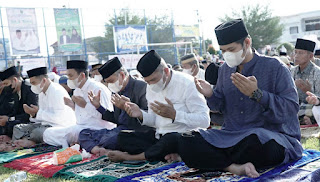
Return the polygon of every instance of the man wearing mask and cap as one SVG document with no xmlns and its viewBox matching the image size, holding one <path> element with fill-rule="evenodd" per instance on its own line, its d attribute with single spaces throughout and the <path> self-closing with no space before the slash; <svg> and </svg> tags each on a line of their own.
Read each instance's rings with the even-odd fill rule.
<svg viewBox="0 0 320 182">
<path fill-rule="evenodd" d="M 181 62 L 181 66 L 183 69 L 182 73 L 183 72 L 188 74 L 199 79 L 205 80 L 205 71 L 199 67 L 199 62 L 195 54 L 191 53 L 193 54 L 184 55 L 186 56 L 181 57 L 180 62 Z"/>
<path fill-rule="evenodd" d="M 23 106 L 25 103 L 29 106 L 33 105 L 36 106 L 38 101 L 37 95 L 32 92 L 30 83 L 23 81 L 15 66 L 14 66 L 7 69 L 1 73 L 1 77 L 3 86 L 7 87 L 8 90 L 13 93 L 14 100 L 13 107 L 13 112 L 7 115 L 0 115 L 0 136 L 1 134 L 0 141 L 11 140 L 13 128 L 15 124 L 29 123 L 29 114 L 25 113 Z"/>
<path fill-rule="evenodd" d="M 117 145 L 117 136 L 121 130 L 131 130 L 142 131 L 146 132 L 152 128 L 141 125 L 137 118 L 132 118 L 125 112 L 124 107 L 124 102 L 130 101 L 138 105 L 142 110 L 147 110 L 147 101 L 145 97 L 147 84 L 143 81 L 137 80 L 130 76 L 128 72 L 122 65 L 117 56 L 114 58 L 105 63 L 102 67 L 98 69 L 103 78 L 105 84 L 113 93 L 111 100 L 114 106 L 114 111 L 109 111 L 103 108 L 100 104 L 100 98 L 99 94 L 96 96 L 89 94 L 91 102 L 102 115 L 102 119 L 112 122 L 117 124 L 117 128 L 110 130 L 107 129 L 97 130 L 86 129 L 81 131 L 79 136 L 79 140 L 81 147 L 92 153 L 100 155 L 104 155 L 110 150 L 115 150 Z"/>
<path fill-rule="evenodd" d="M 312 114 L 312 109 L 313 105 L 307 103 L 306 99 L 307 95 L 306 92 L 311 92 L 319 96 L 320 94 L 320 68 L 311 61 L 314 56 L 313 53 L 315 46 L 315 42 L 309 40 L 303 39 L 298 38 L 295 46 L 294 55 L 294 59 L 296 66 L 291 69 L 292 76 L 295 82 L 297 89 L 299 97 L 299 101 L 300 107 L 298 115 L 299 116 L 300 124 L 307 124 L 305 125 L 315 124 L 316 122 Z"/>
<path fill-rule="evenodd" d="M 67 127 L 75 124 L 76 122 L 74 111 L 69 107 L 64 104 L 64 98 L 70 98 L 68 94 L 64 88 L 58 84 L 51 81 L 47 74 L 47 67 L 40 67 L 27 71 L 28 76 L 30 79 L 31 87 L 31 91 L 39 96 L 38 106 L 33 105 L 29 106 L 25 103 L 23 106 L 25 112 L 30 115 L 30 121 L 35 122 L 28 124 L 20 124 L 14 126 L 12 140 L 16 147 L 30 147 L 38 143 L 43 143 L 43 134 L 48 127 L 54 126 L 63 127 Z"/>
<path fill-rule="evenodd" d="M 91 76 L 95 81 L 100 82 L 102 81 L 102 77 L 100 73 L 99 74 L 98 69 L 103 65 L 99 63 L 97 64 L 92 65 L 91 71 L 89 72 L 91 72 Z"/>
<path fill-rule="evenodd" d="M 73 93 L 73 89 L 70 89 L 67 84 L 68 77 L 66 75 L 62 75 L 59 80 L 59 84 L 67 91 L 70 97 L 72 97 Z"/>
<path fill-rule="evenodd" d="M 222 111 L 224 118 L 224 122 L 221 130 L 214 129 L 194 131 L 177 136 L 171 140 L 176 142 L 168 143 L 167 149 L 176 149 L 177 151 L 172 150 L 167 153 L 178 153 L 183 161 L 191 168 L 195 168 L 208 171 L 216 170 L 227 171 L 239 175 L 247 175 L 248 177 L 255 178 L 259 176 L 258 169 L 285 163 L 301 158 L 303 149 L 299 141 L 301 136 L 299 124 L 297 116 L 298 110 L 298 97 L 294 82 L 288 69 L 276 59 L 259 55 L 251 46 L 251 39 L 244 24 L 243 20 L 239 19 L 220 24 L 215 28 L 215 32 L 226 63 L 220 67 L 216 86 L 213 90 L 208 82 L 194 78 L 198 91 L 203 94 L 207 99 L 208 104 L 211 110 L 217 110 Z M 173 148 L 170 144 L 177 147 Z"/>
<path fill-rule="evenodd" d="M 204 129 L 209 127 L 209 111 L 204 98 L 197 90 L 192 77 L 183 73 L 171 70 L 167 66 L 164 60 L 152 49 L 142 57 L 137 65 L 137 69 L 142 75 L 147 83 L 146 98 L 148 102 L 148 112 L 141 110 L 137 104 L 130 102 L 125 102 L 125 109 L 129 116 L 138 118 L 143 125 L 154 127 L 156 130 L 155 134 L 151 135 L 149 133 L 135 132 L 130 132 L 122 131 L 118 137 L 118 143 L 120 151 L 109 151 L 108 156 L 112 161 L 133 160 L 143 160 L 147 159 L 149 161 L 170 160 L 169 154 L 166 147 L 170 143 L 175 142 L 170 138 L 177 133 L 182 133 L 201 128 Z M 136 143 L 146 143 L 143 145 L 132 147 Z"/>
<path fill-rule="evenodd" d="M 45 132 L 43 137 L 45 142 L 51 145 L 67 147 L 70 144 L 78 143 L 78 137 L 81 130 L 86 129 L 100 130 L 105 128 L 111 130 L 117 126 L 113 123 L 109 122 L 102 119 L 102 114 L 98 111 L 96 109 L 89 100 L 88 93 L 91 93 L 95 95 L 100 95 L 100 100 L 101 106 L 105 108 L 110 111 L 113 111 L 113 107 L 111 101 L 111 92 L 101 83 L 88 78 L 88 72 L 87 70 L 88 64 L 86 61 L 78 60 L 67 61 L 67 73 L 68 79 L 67 84 L 69 88 L 74 89 L 74 93 L 71 99 L 65 97 L 64 102 L 75 111 L 76 119 L 76 125 L 71 126 L 66 128 L 60 127 L 54 127 L 48 128 Z"/>
</svg>

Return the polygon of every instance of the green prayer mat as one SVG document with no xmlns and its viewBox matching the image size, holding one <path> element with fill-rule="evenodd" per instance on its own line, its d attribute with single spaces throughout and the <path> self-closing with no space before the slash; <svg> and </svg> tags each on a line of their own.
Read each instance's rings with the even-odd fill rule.
<svg viewBox="0 0 320 182">
<path fill-rule="evenodd" d="M 13 160 L 18 159 L 24 158 L 28 157 L 45 153 L 54 151 L 60 149 L 61 147 L 52 146 L 45 144 L 38 144 L 31 148 L 26 148 L 16 149 L 12 151 L 8 152 L 0 152 L 0 164 L 13 161 Z"/>
<path fill-rule="evenodd" d="M 147 161 L 137 165 L 125 164 L 118 162 L 111 162 L 106 155 L 99 158 L 86 163 L 75 165 L 69 166 L 55 173 L 53 177 L 58 177 L 66 179 L 72 179 L 88 181 L 104 181 L 111 182 L 115 181 L 120 178 L 131 175 L 150 170 L 163 166 L 167 165 L 167 163 L 161 162 L 147 162 Z"/>
</svg>

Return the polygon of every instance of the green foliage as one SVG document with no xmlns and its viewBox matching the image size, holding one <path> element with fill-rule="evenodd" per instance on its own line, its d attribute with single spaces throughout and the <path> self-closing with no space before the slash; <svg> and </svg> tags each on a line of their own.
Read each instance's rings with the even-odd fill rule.
<svg viewBox="0 0 320 182">
<path fill-rule="evenodd" d="M 167 15 L 151 17 L 145 17 L 134 13 L 126 9 L 122 9 L 115 18 L 115 16 L 109 18 L 109 19 L 105 24 L 106 29 L 105 30 L 105 37 L 96 37 L 92 38 L 88 41 L 91 49 L 95 52 L 100 54 L 95 56 L 100 60 L 108 60 L 108 54 L 114 53 L 115 51 L 114 43 L 113 26 L 120 25 L 147 25 L 147 31 L 148 43 L 156 43 L 173 42 L 173 28 L 171 22 L 171 18 Z M 170 63 L 174 63 L 174 51 L 173 46 L 149 46 L 149 49 L 173 49 L 170 51 L 163 52 L 159 51 L 159 53 L 166 61 Z"/>
<path fill-rule="evenodd" d="M 212 40 L 208 39 L 206 39 L 205 42 L 205 48 L 208 49 L 209 49 L 210 46 L 212 46 Z M 204 52 L 203 54 L 205 54 Z M 208 51 L 208 50 L 207 49 L 207 51 Z"/>
<path fill-rule="evenodd" d="M 211 55 L 215 55 L 216 53 L 216 51 L 212 44 L 210 45 L 209 46 L 207 50 L 207 53 L 208 51 Z"/>
<path fill-rule="evenodd" d="M 221 22 L 225 22 L 234 19 L 242 18 L 244 21 L 249 33 L 252 38 L 252 46 L 255 48 L 261 48 L 267 45 L 276 44 L 281 35 L 283 30 L 283 26 L 280 22 L 280 18 L 272 16 L 272 12 L 269 8 L 269 6 L 264 6 L 258 4 L 251 6 L 244 6 L 238 11 L 234 11 L 231 16 L 227 15 L 223 18 L 219 18 Z"/>
<path fill-rule="evenodd" d="M 284 46 L 285 47 L 287 51 L 287 55 L 289 55 L 293 52 L 294 48 L 294 46 L 290 43 L 284 43 L 280 44 L 277 48 L 278 53 L 281 51 L 281 47 Z"/>
</svg>

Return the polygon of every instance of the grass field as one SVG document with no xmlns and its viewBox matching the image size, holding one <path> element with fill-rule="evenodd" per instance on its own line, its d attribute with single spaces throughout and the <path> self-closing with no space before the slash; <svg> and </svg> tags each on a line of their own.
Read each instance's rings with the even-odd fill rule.
<svg viewBox="0 0 320 182">
<path fill-rule="evenodd" d="M 301 142 L 304 148 L 307 149 L 313 149 L 320 150 L 320 139 L 318 138 L 302 138 Z M 70 180 L 65 180 L 57 178 L 52 178 L 48 179 L 37 175 L 28 174 L 27 180 L 24 181 L 29 182 L 42 182 L 46 181 L 59 182 L 70 182 Z M 19 172 L 18 171 L 10 169 L 3 167 L 3 165 L 0 165 L 0 181 L 3 181 L 11 175 L 17 172 Z"/>
</svg>

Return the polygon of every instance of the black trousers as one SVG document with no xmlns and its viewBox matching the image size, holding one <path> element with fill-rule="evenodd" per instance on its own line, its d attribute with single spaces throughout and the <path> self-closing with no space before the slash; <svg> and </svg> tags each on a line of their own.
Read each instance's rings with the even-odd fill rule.
<svg viewBox="0 0 320 182">
<path fill-rule="evenodd" d="M 155 131 L 151 130 L 150 130 L 146 132 L 132 131 L 121 131 L 118 136 L 118 146 L 117 148 L 122 151 L 127 152 L 130 154 L 139 154 L 144 152 L 145 156 L 148 161 L 164 161 L 164 157 L 168 154 L 172 153 L 176 153 L 178 148 L 177 144 L 178 142 L 178 138 L 179 134 L 177 133 L 170 133 L 162 136 L 159 140 L 155 138 Z"/>
<path fill-rule="evenodd" d="M 227 148 L 218 148 L 210 144 L 197 132 L 193 132 L 190 134 L 183 134 L 178 136 L 178 152 L 182 159 L 188 167 L 195 168 L 205 170 L 221 170 L 227 167 L 232 164 L 244 164 L 250 161 L 258 169 L 276 165 L 281 163 L 284 159 L 285 155 L 285 148 L 278 144 L 275 140 L 271 140 L 262 145 L 258 138 L 255 134 L 250 135 L 242 140 L 234 146 Z"/>
<path fill-rule="evenodd" d="M 194 168 L 205 170 L 222 170 L 232 164 L 244 164 L 250 161 L 257 169 L 276 165 L 281 163 L 284 159 L 284 151 L 286 150 L 273 139 L 262 145 L 255 134 L 250 135 L 242 140 L 234 146 L 227 148 L 218 148 L 210 144 L 197 132 L 193 132 L 188 134 L 170 133 L 163 136 L 158 140 L 154 138 L 154 133 L 129 132 L 121 132 L 118 137 L 118 141 L 119 149 L 127 152 L 130 154 L 137 154 L 145 152 L 145 156 L 148 161 L 164 161 L 164 157 L 168 154 L 174 153 L 178 153 L 187 166 Z"/>
</svg>

